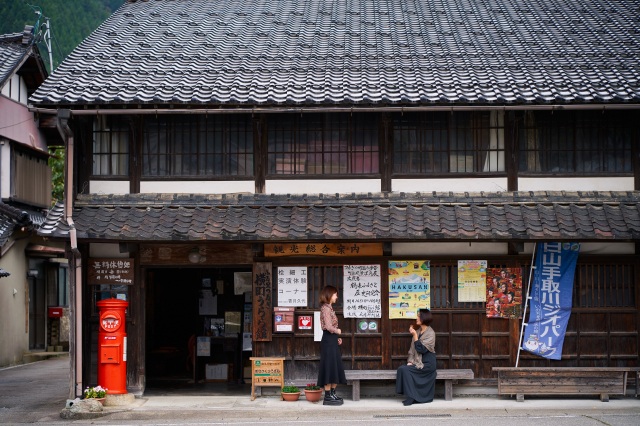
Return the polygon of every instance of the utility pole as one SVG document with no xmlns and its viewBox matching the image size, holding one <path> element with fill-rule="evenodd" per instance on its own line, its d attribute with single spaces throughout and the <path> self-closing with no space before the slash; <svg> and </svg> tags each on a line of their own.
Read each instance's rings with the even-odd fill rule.
<svg viewBox="0 0 640 426">
<path fill-rule="evenodd" d="M 36 24 L 37 32 L 35 35 L 35 42 L 43 41 L 47 49 L 49 61 L 50 69 L 49 74 L 53 73 L 54 69 L 53 61 L 52 56 L 51 33 L 50 28 L 50 22 L 49 18 L 42 15 L 42 12 L 39 8 L 34 11 L 38 17 Z M 41 24 L 40 22 L 41 18 L 46 21 Z"/>
</svg>

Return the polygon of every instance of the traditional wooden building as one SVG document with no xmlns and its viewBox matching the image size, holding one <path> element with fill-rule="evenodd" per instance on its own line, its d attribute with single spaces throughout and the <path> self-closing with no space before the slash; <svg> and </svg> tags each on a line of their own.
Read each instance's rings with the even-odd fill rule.
<svg viewBox="0 0 640 426">
<path fill-rule="evenodd" d="M 503 1 L 499 2 L 362 0 L 348 1 L 128 1 L 76 49 L 30 99 L 40 114 L 56 114 L 67 146 L 67 197 L 51 211 L 40 234 L 68 241 L 75 313 L 72 378 L 74 395 L 96 380 L 97 301 L 110 296 L 128 300 L 128 389 L 137 394 L 159 377 L 207 378 L 207 365 L 232 365 L 222 376 L 239 381 L 250 356 L 285 356 L 286 380 L 315 379 L 320 348 L 311 330 L 297 324 L 318 310 L 318 291 L 328 283 L 342 291 L 337 308 L 342 327 L 344 363 L 351 369 L 394 369 L 406 359 L 408 319 L 390 319 L 389 261 L 428 260 L 439 368 L 472 368 L 476 384 L 495 384 L 491 367 L 514 365 L 521 321 L 486 317 L 485 302 L 459 301 L 458 260 L 486 260 L 489 267 L 518 269 L 527 280 L 534 242 L 575 241 L 582 245 L 575 279 L 573 309 L 560 366 L 637 366 L 639 351 L 640 132 L 640 60 L 639 1 Z M 365 331 L 342 305 L 345 270 L 352 265 L 378 265 L 381 276 L 379 314 Z M 274 327 L 274 308 L 284 305 L 278 275 L 300 267 L 307 273 L 307 296 L 292 309 L 293 327 Z M 127 280 L 111 280 L 98 270 L 126 265 Z M 552 362 L 523 353 L 521 365 L 548 365 Z M 211 342 L 209 356 L 199 356 L 198 336 Z"/>
<path fill-rule="evenodd" d="M 52 174 L 48 162 L 48 143 L 61 145 L 62 141 L 54 125 L 53 129 L 45 127 L 27 105 L 28 98 L 46 78 L 48 74 L 37 46 L 33 27 L 27 25 L 22 32 L 0 35 L 0 272 L 0 338 L 3 342 L 0 348 L 0 367 L 30 361 L 30 352 L 51 349 L 68 349 L 68 310 L 66 262 L 64 258 L 64 243 L 47 241 L 36 234 L 37 228 L 44 222 L 47 210 L 51 206 Z M 48 317 L 49 307 L 56 307 L 61 316 Z M 66 316 L 61 314 L 66 307 Z"/>
</svg>

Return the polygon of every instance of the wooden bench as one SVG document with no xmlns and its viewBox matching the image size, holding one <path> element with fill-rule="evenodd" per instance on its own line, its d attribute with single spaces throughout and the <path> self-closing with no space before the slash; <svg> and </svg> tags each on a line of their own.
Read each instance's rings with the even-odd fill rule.
<svg viewBox="0 0 640 426">
<path fill-rule="evenodd" d="M 352 385 L 352 397 L 353 401 L 360 401 L 360 381 L 365 380 L 396 380 L 397 370 L 345 370 L 347 382 Z M 451 401 L 453 396 L 452 387 L 453 383 L 459 380 L 474 379 L 474 372 L 470 369 L 438 369 L 436 379 L 445 381 L 445 400 Z"/>
<path fill-rule="evenodd" d="M 542 394 L 549 395 L 566 394 L 599 395 L 601 400 L 605 402 L 609 400 L 609 395 L 626 395 L 628 374 L 631 372 L 636 379 L 636 395 L 638 391 L 638 367 L 560 367 L 556 368 L 550 367 L 493 367 L 493 371 L 498 373 L 498 394 L 503 395 L 516 395 L 517 401 L 524 402 L 524 395 Z"/>
</svg>

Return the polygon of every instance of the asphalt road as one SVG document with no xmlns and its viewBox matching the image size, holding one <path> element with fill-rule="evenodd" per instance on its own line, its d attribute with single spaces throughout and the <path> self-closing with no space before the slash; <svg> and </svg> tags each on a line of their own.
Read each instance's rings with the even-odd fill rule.
<svg viewBox="0 0 640 426">
<path fill-rule="evenodd" d="M 588 426 L 593 425 L 640 426 L 640 399 L 632 396 L 613 398 L 607 403 L 593 397 L 576 399 L 558 398 L 528 398 L 523 402 L 496 396 L 455 397 L 451 402 L 438 398 L 431 403 L 403 407 L 400 398 L 364 398 L 356 402 L 346 398 L 342 407 L 328 407 L 302 400 L 297 402 L 284 402 L 273 396 L 262 396 L 251 402 L 250 395 L 209 395 L 205 396 L 175 392 L 149 392 L 149 396 L 136 399 L 134 404 L 123 407 L 106 407 L 100 418 L 65 420 L 59 417 L 67 402 L 69 381 L 69 357 L 63 357 L 0 370 L 0 424 L 38 424 L 149 425 L 241 425 L 280 426 L 325 424 L 334 426 L 431 424 L 436 425 L 494 426 L 533 425 Z"/>
</svg>

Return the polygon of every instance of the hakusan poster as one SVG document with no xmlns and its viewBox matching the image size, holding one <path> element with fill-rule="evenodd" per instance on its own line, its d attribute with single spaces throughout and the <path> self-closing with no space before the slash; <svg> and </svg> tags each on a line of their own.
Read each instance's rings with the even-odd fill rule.
<svg viewBox="0 0 640 426">
<path fill-rule="evenodd" d="M 389 319 L 397 319 L 416 318 L 419 308 L 430 308 L 430 261 L 420 260 L 412 260 L 410 261 L 389 261 Z"/>
</svg>

